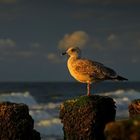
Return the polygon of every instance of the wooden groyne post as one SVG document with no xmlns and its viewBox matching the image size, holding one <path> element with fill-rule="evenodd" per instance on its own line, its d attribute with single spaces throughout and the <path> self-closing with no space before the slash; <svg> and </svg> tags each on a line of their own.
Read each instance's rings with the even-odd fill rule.
<svg viewBox="0 0 140 140">
<path fill-rule="evenodd" d="M 105 139 L 104 135 L 104 131 L 105 125 L 109 122 L 114 121 L 115 119 L 116 110 L 115 103 L 112 98 L 103 96 L 95 95 L 91 95 L 93 96 L 83 96 L 73 99 L 68 100 L 62 103 L 60 109 L 60 117 L 61 121 L 63 124 L 64 140 L 103 140 Z"/>
<path fill-rule="evenodd" d="M 129 118 L 124 120 L 119 120 L 115 122 L 108 123 L 105 128 L 104 132 L 106 137 L 106 140 L 140 140 L 140 99 L 136 99 L 135 101 L 134 99 L 128 107 L 129 113 Z"/>
<path fill-rule="evenodd" d="M 0 140 L 41 140 L 40 135 L 40 133 L 35 130 L 34 127 L 34 121 L 30 115 L 29 116 L 29 111 L 28 106 L 24 104 L 20 104 L 8 102 L 4 102 L 0 103 Z"/>
<path fill-rule="evenodd" d="M 132 118 L 140 117 L 140 99 L 136 99 L 132 101 L 128 108 L 129 108 L 129 117 Z"/>
</svg>

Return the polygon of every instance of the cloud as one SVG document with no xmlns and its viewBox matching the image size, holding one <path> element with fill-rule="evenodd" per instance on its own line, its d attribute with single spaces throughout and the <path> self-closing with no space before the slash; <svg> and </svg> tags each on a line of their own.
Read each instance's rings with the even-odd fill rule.
<svg viewBox="0 0 140 140">
<path fill-rule="evenodd" d="M 140 58 L 135 58 L 134 56 L 131 60 L 131 63 L 135 64 L 140 62 L 139 59 Z"/>
<path fill-rule="evenodd" d="M 15 47 L 16 45 L 16 44 L 15 40 L 8 38 L 6 39 L 0 39 L 0 48 L 5 48 L 3 49 L 8 48 Z"/>
<path fill-rule="evenodd" d="M 6 51 L 1 54 L 1 55 L 3 58 L 12 60 L 13 59 L 17 60 L 18 57 L 18 59 L 21 58 L 25 58 L 23 59 L 27 58 L 25 59 L 33 57 L 35 54 L 33 52 L 29 51 L 23 51 L 19 50 L 21 51 L 17 50 L 18 51 L 14 50 L 13 51 L 9 52 L 11 51 Z"/>
<path fill-rule="evenodd" d="M 113 41 L 117 39 L 117 36 L 114 34 L 110 34 L 107 39 L 109 41 Z"/>
<path fill-rule="evenodd" d="M 81 48 L 85 46 L 89 39 L 89 36 L 86 32 L 82 31 L 77 31 L 73 32 L 74 33 L 64 35 L 63 40 L 62 38 L 59 42 L 59 46 L 57 46 L 61 49 L 66 49 L 72 46 L 77 46 Z"/>
<path fill-rule="evenodd" d="M 35 42 L 36 43 L 31 43 L 31 47 L 34 48 L 40 48 L 41 46 L 39 43 Z"/>
<path fill-rule="evenodd" d="M 24 58 L 30 58 L 35 56 L 42 53 L 38 52 L 38 49 L 35 48 L 39 47 L 39 44 L 38 43 L 34 43 L 27 47 L 22 47 L 24 46 L 20 44 L 16 44 L 18 43 L 14 40 L 9 38 L 1 38 L 0 41 L 0 58 L 3 58 L 4 61 L 4 59 L 6 60 L 10 60 L 20 58 L 26 59 Z"/>
<path fill-rule="evenodd" d="M 112 49 L 116 49 L 114 48 L 118 49 L 122 49 L 123 45 L 123 43 L 122 39 L 123 39 L 121 35 L 117 35 L 113 33 L 109 35 L 108 35 L 105 43 L 106 43 L 108 50 L 109 48 Z"/>
<path fill-rule="evenodd" d="M 48 53 L 46 56 L 49 61 L 55 63 L 61 63 L 62 61 L 62 59 L 59 59 L 61 58 L 54 53 Z"/>
<path fill-rule="evenodd" d="M 23 58 L 29 58 L 35 55 L 33 52 L 29 51 L 18 51 L 20 52 L 15 52 L 13 53 L 14 55 L 15 56 Z"/>
<path fill-rule="evenodd" d="M 13 4 L 17 2 L 18 1 L 20 0 L 0 0 L 0 4 Z"/>
</svg>

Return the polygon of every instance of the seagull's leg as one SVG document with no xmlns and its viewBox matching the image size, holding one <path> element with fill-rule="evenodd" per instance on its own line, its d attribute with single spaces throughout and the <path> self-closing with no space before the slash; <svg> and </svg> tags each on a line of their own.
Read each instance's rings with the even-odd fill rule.
<svg viewBox="0 0 140 140">
<path fill-rule="evenodd" d="M 90 83 L 87 83 L 87 96 L 88 96 L 92 95 L 90 93 Z"/>
</svg>

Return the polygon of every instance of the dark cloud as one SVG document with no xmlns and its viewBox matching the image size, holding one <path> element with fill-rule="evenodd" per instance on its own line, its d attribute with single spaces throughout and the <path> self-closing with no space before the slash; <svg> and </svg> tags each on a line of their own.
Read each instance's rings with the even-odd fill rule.
<svg viewBox="0 0 140 140">
<path fill-rule="evenodd" d="M 56 53 L 51 52 L 45 55 L 45 56 L 48 60 L 49 62 L 56 63 L 62 63 L 63 61 L 63 59 L 59 57 L 61 56 Z"/>
<path fill-rule="evenodd" d="M 18 2 L 19 1 L 21 0 L 0 0 L 0 4 L 14 4 Z"/>
<path fill-rule="evenodd" d="M 74 3 L 82 4 L 86 5 L 84 4 L 140 4 L 140 1 L 138 0 L 72 0 Z M 67 0 L 69 1 L 71 0 Z"/>
<path fill-rule="evenodd" d="M 19 43 L 15 40 L 8 38 L 2 39 L 4 38 L 0 39 L 0 60 L 9 61 L 13 60 L 26 59 L 24 60 L 31 58 L 33 59 L 37 57 L 41 57 L 40 56 L 45 58 L 46 53 L 46 49 L 45 48 L 41 46 L 42 45 L 36 42 L 27 44 L 26 40 L 24 45 L 23 45 Z"/>
</svg>

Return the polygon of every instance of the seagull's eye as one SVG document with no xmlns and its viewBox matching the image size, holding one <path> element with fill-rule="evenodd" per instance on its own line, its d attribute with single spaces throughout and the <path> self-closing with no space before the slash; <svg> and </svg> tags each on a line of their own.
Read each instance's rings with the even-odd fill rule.
<svg viewBox="0 0 140 140">
<path fill-rule="evenodd" d="M 74 52 L 77 50 L 75 49 L 73 49 L 70 51 Z"/>
</svg>

